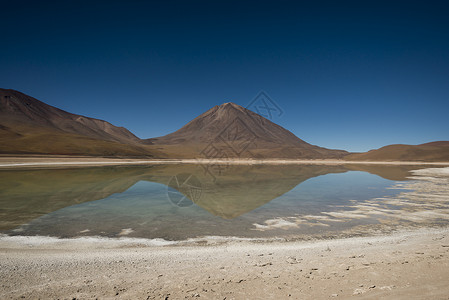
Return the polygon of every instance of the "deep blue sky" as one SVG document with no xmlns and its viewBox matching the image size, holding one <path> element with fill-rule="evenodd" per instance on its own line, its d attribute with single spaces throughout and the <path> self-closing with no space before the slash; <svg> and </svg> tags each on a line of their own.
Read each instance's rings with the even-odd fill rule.
<svg viewBox="0 0 449 300">
<path fill-rule="evenodd" d="M 143 139 L 170 133 L 213 106 L 231 101 L 246 106 L 262 89 L 285 111 L 283 115 L 273 120 L 306 141 L 320 146 L 357 151 L 364 151 L 393 143 L 417 144 L 437 140 L 449 140 L 449 1 L 284 1 L 84 1 L 17 1 L 1 2 L 0 87 L 16 89 L 50 104 L 74 113 L 103 119 L 119 126 L 124 126 Z"/>
</svg>

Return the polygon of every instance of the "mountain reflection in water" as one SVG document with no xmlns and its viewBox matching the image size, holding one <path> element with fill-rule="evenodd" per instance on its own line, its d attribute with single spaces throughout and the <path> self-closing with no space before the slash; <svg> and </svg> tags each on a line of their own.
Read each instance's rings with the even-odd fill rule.
<svg viewBox="0 0 449 300">
<path fill-rule="evenodd" d="M 230 220 L 235 220 L 235 227 L 231 230 L 249 230 L 253 223 L 261 220 L 251 212 L 290 191 L 306 180 L 322 175 L 352 171 L 363 171 L 394 181 L 406 180 L 410 170 L 419 169 L 419 166 L 336 165 L 185 165 L 122 166 L 60 169 L 0 170 L 0 231 L 9 233 L 52 234 L 50 228 L 58 227 L 66 231 L 56 233 L 62 236 L 75 236 L 85 228 L 88 232 L 110 236 L 124 235 L 134 231 L 137 223 L 141 224 L 143 232 L 140 236 L 151 237 L 176 238 L 196 236 L 187 234 L 188 228 L 183 228 L 182 224 L 192 228 L 194 222 L 201 230 L 201 234 L 231 234 L 226 228 L 214 229 L 215 226 L 229 226 Z M 170 228 L 179 224 L 182 228 Z M 154 185 L 143 185 L 146 181 Z M 266 213 L 262 217 L 273 217 Z M 143 197 L 147 206 L 143 207 Z M 150 232 L 159 232 L 156 236 Z M 150 194 L 145 195 L 146 188 Z M 181 234 L 178 237 L 174 230 Z M 121 231 L 130 227 L 128 231 Z M 25 224 L 30 226 L 19 227 Z"/>
</svg>

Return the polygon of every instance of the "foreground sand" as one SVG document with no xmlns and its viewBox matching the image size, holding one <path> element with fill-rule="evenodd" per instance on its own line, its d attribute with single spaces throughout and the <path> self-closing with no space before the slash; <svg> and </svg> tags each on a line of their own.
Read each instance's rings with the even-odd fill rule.
<svg viewBox="0 0 449 300">
<path fill-rule="evenodd" d="M 449 299 L 449 229 L 421 229 L 417 231 L 396 233 L 392 235 L 334 240 L 294 242 L 232 242 L 201 245 L 153 246 L 134 244 L 127 240 L 48 240 L 44 243 L 39 239 L 0 237 L 0 299 L 26 298 L 31 299 L 96 299 L 112 298 L 133 299 L 179 299 L 200 297 L 204 299 L 326 299 L 330 298 L 381 299 Z"/>
</svg>

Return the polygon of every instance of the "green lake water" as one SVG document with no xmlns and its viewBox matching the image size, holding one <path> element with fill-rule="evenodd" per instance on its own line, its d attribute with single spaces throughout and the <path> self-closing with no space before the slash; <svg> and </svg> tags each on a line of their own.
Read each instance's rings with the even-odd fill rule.
<svg viewBox="0 0 449 300">
<path fill-rule="evenodd" d="M 372 200 L 394 197 L 408 190 L 396 188 L 397 184 L 409 182 L 410 170 L 424 168 L 419 166 L 360 165 L 286 165 L 282 166 L 266 165 L 243 166 L 229 165 L 171 165 L 98 167 L 78 168 L 0 170 L 0 232 L 9 235 L 31 235 L 61 237 L 97 236 L 114 237 L 162 238 L 168 240 L 184 240 L 190 238 L 217 236 L 253 238 L 304 238 L 316 236 L 332 236 L 361 234 L 365 230 L 380 228 L 386 230 L 394 228 L 399 224 L 386 222 L 387 217 L 381 214 L 358 217 L 358 215 L 338 217 L 346 212 L 354 212 L 358 205 L 370 200 L 371 204 L 391 212 L 400 211 L 403 207 L 380 200 L 378 205 Z M 414 225 L 407 221 L 404 225 Z"/>
</svg>

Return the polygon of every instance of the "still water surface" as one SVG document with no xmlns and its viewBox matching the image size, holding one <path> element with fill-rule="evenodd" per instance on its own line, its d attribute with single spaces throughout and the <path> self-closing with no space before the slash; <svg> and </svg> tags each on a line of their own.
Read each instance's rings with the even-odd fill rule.
<svg viewBox="0 0 449 300">
<path fill-rule="evenodd" d="M 299 238 L 361 234 L 370 230 L 389 230 L 400 226 L 414 226 L 413 220 L 407 218 L 400 220 L 389 220 L 407 210 L 400 201 L 389 200 L 409 191 L 406 184 L 410 179 L 410 170 L 424 168 L 419 166 L 348 165 L 344 166 L 308 165 L 272 166 L 264 165 L 253 166 L 156 165 L 152 166 L 129 166 L 19 170 L 0 170 L 0 232 L 9 235 L 32 235 L 62 237 L 95 236 L 118 237 L 160 238 L 168 240 L 179 240 L 208 236 L 231 236 L 255 238 Z M 430 223 L 446 225 L 447 221 L 439 219 Z"/>
</svg>

